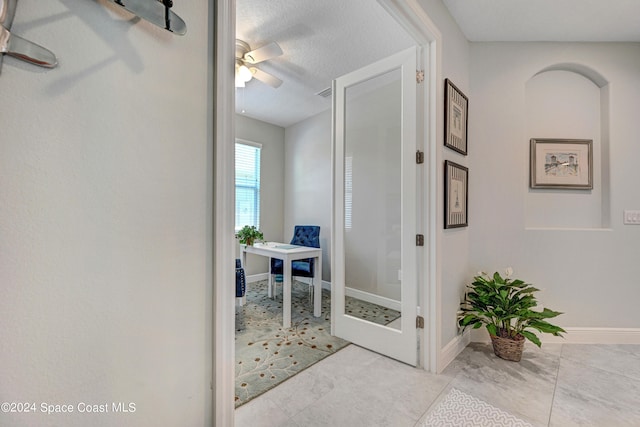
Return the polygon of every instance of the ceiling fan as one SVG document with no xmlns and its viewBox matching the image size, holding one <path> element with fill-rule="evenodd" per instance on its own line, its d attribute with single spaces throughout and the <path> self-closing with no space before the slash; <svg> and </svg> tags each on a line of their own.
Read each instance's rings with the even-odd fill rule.
<svg viewBox="0 0 640 427">
<path fill-rule="evenodd" d="M 253 78 L 276 88 L 282 84 L 282 80 L 254 66 L 256 64 L 274 58 L 283 54 L 282 50 L 276 42 L 272 42 L 259 48 L 252 50 L 248 43 L 236 38 L 235 69 L 235 87 L 245 87 L 245 84 Z"/>
</svg>

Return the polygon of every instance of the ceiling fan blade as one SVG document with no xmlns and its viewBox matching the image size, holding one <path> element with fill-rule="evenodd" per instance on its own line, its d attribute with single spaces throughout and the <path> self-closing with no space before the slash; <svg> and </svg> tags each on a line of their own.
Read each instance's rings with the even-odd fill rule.
<svg viewBox="0 0 640 427">
<path fill-rule="evenodd" d="M 243 58 L 245 62 L 252 64 L 256 64 L 263 61 L 279 56 L 283 54 L 283 52 L 279 45 L 275 42 L 271 42 L 271 43 L 246 53 Z"/>
<path fill-rule="evenodd" d="M 255 67 L 251 67 L 250 69 L 252 73 L 254 78 L 273 87 L 273 88 L 277 88 L 284 82 L 278 78 L 274 76 Z"/>
</svg>

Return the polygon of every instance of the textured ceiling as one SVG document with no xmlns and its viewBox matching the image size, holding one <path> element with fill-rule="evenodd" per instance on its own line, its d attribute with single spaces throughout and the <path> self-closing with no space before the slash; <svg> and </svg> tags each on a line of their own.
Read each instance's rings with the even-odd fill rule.
<svg viewBox="0 0 640 427">
<path fill-rule="evenodd" d="M 333 79 L 412 45 L 413 41 L 375 0 L 237 0 L 236 7 L 237 23 L 237 38 L 244 40 L 254 49 L 273 41 L 279 43 L 285 53 L 281 56 L 259 64 L 259 68 L 283 80 L 283 85 L 276 89 L 254 80 L 248 82 L 245 89 L 236 89 L 236 112 L 264 121 L 286 127 L 331 107 L 331 99 L 314 95 L 329 87 Z M 640 0 L 442 0 L 467 38 L 473 41 L 640 41 Z"/>
<path fill-rule="evenodd" d="M 254 49 L 273 41 L 277 42 L 285 53 L 281 56 L 259 64 L 259 68 L 274 75 L 284 81 L 277 90 L 254 79 L 247 83 L 246 87 L 236 89 L 236 109 L 238 113 L 284 127 L 291 125 L 331 107 L 331 98 L 319 97 L 317 93 L 331 86 L 331 81 L 342 75 L 397 52 L 414 44 L 412 40 L 375 0 L 325 0 L 321 1 L 299 0 L 236 0 L 236 37 L 245 41 Z"/>
<path fill-rule="evenodd" d="M 640 0 L 443 0 L 443 1 L 469 41 L 548 41 L 577 42 L 640 42 Z"/>
</svg>

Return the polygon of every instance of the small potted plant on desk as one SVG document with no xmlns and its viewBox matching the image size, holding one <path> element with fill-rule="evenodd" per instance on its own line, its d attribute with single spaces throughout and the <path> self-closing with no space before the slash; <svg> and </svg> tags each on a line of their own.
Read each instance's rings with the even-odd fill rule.
<svg viewBox="0 0 640 427">
<path fill-rule="evenodd" d="M 263 233 L 254 226 L 245 225 L 244 227 L 237 232 L 236 237 L 239 241 L 240 244 L 244 244 L 248 246 L 252 246 L 256 240 L 260 241 L 264 239 Z"/>
<path fill-rule="evenodd" d="M 520 361 L 523 349 L 525 338 L 540 347 L 542 343 L 536 334 L 526 329 L 533 329 L 543 333 L 549 333 L 555 336 L 560 336 L 565 330 L 546 321 L 563 313 L 544 308 L 542 312 L 531 310 L 538 304 L 533 294 L 540 290 L 519 279 L 514 280 L 510 278 L 513 272 L 511 268 L 507 268 L 504 279 L 497 271 L 492 277 L 483 272 L 474 277 L 474 281 L 469 285 L 459 313 L 458 324 L 463 330 L 469 327 L 476 329 L 484 324 L 490 335 L 494 351 L 497 356 L 504 359 L 514 361 Z"/>
</svg>

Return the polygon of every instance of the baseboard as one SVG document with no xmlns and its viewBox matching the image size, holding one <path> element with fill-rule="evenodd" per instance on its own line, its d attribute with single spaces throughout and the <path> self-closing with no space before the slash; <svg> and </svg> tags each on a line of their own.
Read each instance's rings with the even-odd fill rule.
<svg viewBox="0 0 640 427">
<path fill-rule="evenodd" d="M 258 274 L 250 275 L 246 276 L 246 282 L 249 283 L 255 282 L 263 280 L 268 280 L 270 274 L 266 273 L 260 273 Z"/>
<path fill-rule="evenodd" d="M 584 344 L 640 344 L 640 328 L 600 328 L 594 327 L 590 328 L 584 327 L 564 327 L 567 332 L 563 337 L 556 337 L 552 335 L 539 333 L 537 335 L 543 343 Z M 471 330 L 471 342 L 489 342 L 490 338 L 485 328 L 481 328 L 476 330 Z"/>
<path fill-rule="evenodd" d="M 346 295 L 354 298 L 381 306 L 398 311 L 401 311 L 401 306 L 400 302 L 392 299 L 380 296 L 367 292 L 347 287 L 346 286 L 345 291 Z"/>
<path fill-rule="evenodd" d="M 260 273 L 258 274 L 250 275 L 246 277 L 246 282 L 249 283 L 257 282 L 263 280 L 268 280 L 269 276 L 269 273 Z M 326 281 L 322 281 L 322 288 L 331 291 L 331 282 Z M 306 279 L 304 278 L 298 278 L 295 280 L 300 280 L 304 281 Z"/>
<path fill-rule="evenodd" d="M 295 280 L 298 281 L 312 285 L 312 278 L 300 277 L 295 277 Z M 331 282 L 325 281 L 324 280 L 320 283 L 322 283 L 322 289 L 326 290 L 330 292 L 331 292 Z"/>
<path fill-rule="evenodd" d="M 467 346 L 471 341 L 471 335 L 470 331 L 466 331 L 461 335 L 459 335 L 454 338 L 441 350 L 437 365 L 437 373 L 441 373 Z"/>
<path fill-rule="evenodd" d="M 379 305 L 394 310 L 401 311 L 401 306 L 399 301 L 394 300 L 384 297 L 379 296 L 374 294 L 347 287 L 345 291 L 347 296 L 357 298 L 361 300 Z M 250 275 L 246 277 L 246 282 L 251 283 L 263 280 L 268 280 L 270 274 L 266 273 L 260 273 L 258 274 Z M 322 281 L 322 288 L 331 292 L 331 282 L 326 281 Z M 311 279 L 301 278 L 297 278 L 296 280 L 304 281 Z"/>
</svg>

